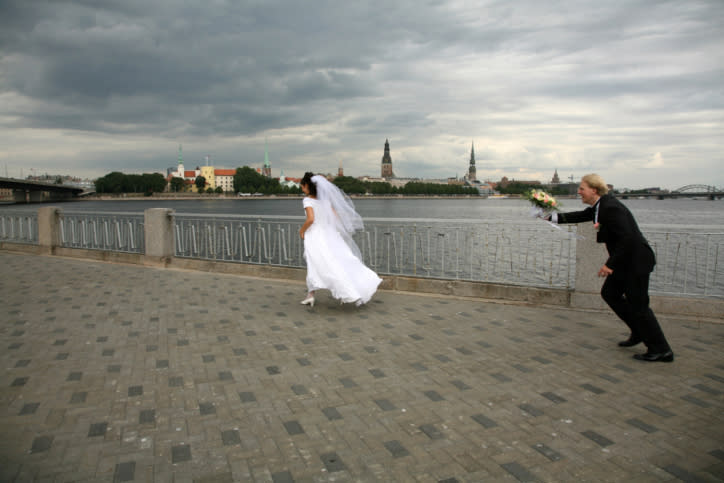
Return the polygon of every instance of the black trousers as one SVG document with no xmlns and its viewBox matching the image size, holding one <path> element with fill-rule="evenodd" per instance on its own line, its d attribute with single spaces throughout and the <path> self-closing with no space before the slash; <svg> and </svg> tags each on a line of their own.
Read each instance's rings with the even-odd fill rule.
<svg viewBox="0 0 724 483">
<path fill-rule="evenodd" d="M 607 277 L 602 287 L 601 294 L 603 298 L 620 319 L 624 321 L 630 329 L 633 337 L 641 339 L 647 347 L 649 352 L 656 353 L 666 352 L 671 349 L 655 316 L 649 305 L 648 287 L 650 274 L 637 274 L 618 269 Z"/>
</svg>

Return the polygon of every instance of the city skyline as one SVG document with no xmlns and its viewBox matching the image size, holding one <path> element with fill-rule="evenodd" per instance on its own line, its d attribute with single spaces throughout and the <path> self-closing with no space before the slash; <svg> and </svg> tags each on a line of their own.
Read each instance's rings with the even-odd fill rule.
<svg viewBox="0 0 724 483">
<path fill-rule="evenodd" d="M 556 168 L 562 180 L 596 171 L 614 186 L 677 188 L 690 182 L 724 186 L 724 88 L 723 84 L 724 2 L 710 0 L 675 3 L 647 0 L 607 3 L 593 1 L 541 3 L 533 0 L 421 3 L 410 0 L 349 5 L 336 3 L 303 5 L 285 0 L 252 4 L 240 3 L 183 4 L 173 0 L 146 2 L 111 0 L 100 5 L 81 1 L 39 2 L 7 0 L 0 7 L 0 168 L 17 177 L 19 170 L 97 178 L 117 169 L 129 173 L 162 172 L 173 163 L 175 147 L 183 143 L 186 158 L 200 164 L 207 154 L 217 166 L 259 166 L 268 140 L 270 163 L 287 173 L 334 172 L 341 161 L 348 176 L 378 176 L 385 138 L 390 140 L 394 174 L 402 178 L 461 177 L 467 172 L 471 142 L 475 144 L 477 179 L 497 180 L 503 177 L 548 181 Z"/>
</svg>

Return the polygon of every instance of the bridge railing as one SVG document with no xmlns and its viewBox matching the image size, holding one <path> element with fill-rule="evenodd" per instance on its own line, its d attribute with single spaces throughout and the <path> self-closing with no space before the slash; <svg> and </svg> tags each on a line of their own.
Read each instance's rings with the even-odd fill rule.
<svg viewBox="0 0 724 483">
<path fill-rule="evenodd" d="M 664 294 L 680 294 L 724 297 L 724 233 L 660 230 L 643 230 L 656 255 L 657 264 L 650 280 L 650 286 L 653 293 Z"/>
<path fill-rule="evenodd" d="M 37 212 L 33 212 L 2 210 L 0 213 L 0 241 L 25 244 L 38 244 L 38 216 Z"/>
<path fill-rule="evenodd" d="M 537 220 L 509 222 L 491 221 L 367 218 L 365 222 L 365 230 L 356 234 L 355 239 L 365 263 L 380 274 L 456 280 L 465 280 L 541 287 L 576 288 L 576 257 L 588 258 L 576 240 L 578 233 L 575 225 L 562 225 L 559 231 Z M 175 213 L 166 231 L 175 244 L 168 256 L 240 263 L 304 268 L 303 243 L 298 234 L 303 217 L 195 215 Z M 657 264 L 650 281 L 651 294 L 698 296 L 724 298 L 724 233 L 682 229 L 676 230 L 642 225 L 642 230 L 656 253 Z M 144 214 L 111 212 L 99 213 L 60 211 L 58 215 L 58 243 L 60 247 L 146 254 Z M 0 210 L 0 241 L 38 245 L 39 226 L 37 212 Z M 606 251 L 601 245 L 593 243 L 593 250 Z"/>
<path fill-rule="evenodd" d="M 93 212 L 95 213 L 62 211 L 59 217 L 60 246 L 68 248 L 77 248 L 95 250 L 102 250 L 141 254 L 145 253 L 144 215 L 137 213 L 109 212 Z"/>
<path fill-rule="evenodd" d="M 564 231 L 540 232 L 540 224 L 533 221 L 514 225 L 502 222 L 489 222 L 473 223 L 466 220 L 402 219 L 366 218 L 364 231 L 357 232 L 354 237 L 365 263 L 380 274 L 492 282 L 548 287 L 571 288 L 575 274 L 575 225 L 568 226 Z M 304 245 L 298 234 L 304 217 L 207 216 L 180 214 L 175 215 L 175 256 L 233 262 L 274 265 L 288 267 L 304 267 Z"/>
</svg>

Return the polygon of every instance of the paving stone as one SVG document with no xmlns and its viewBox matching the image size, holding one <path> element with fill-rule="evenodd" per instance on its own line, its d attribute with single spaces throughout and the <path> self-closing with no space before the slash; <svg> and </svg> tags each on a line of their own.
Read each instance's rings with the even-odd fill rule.
<svg viewBox="0 0 724 483">
<path fill-rule="evenodd" d="M 625 421 L 629 424 L 648 433 L 655 433 L 659 429 L 650 425 L 636 418 L 632 418 Z"/>
<path fill-rule="evenodd" d="M 204 403 L 199 403 L 199 408 L 201 416 L 205 415 L 216 414 L 216 409 L 213 403 L 209 402 L 202 402 Z"/>
<path fill-rule="evenodd" d="M 40 403 L 28 403 L 24 404 L 20 411 L 18 415 L 22 416 L 25 415 L 34 414 L 37 410 L 40 405 Z"/>
<path fill-rule="evenodd" d="M 550 392 L 545 392 L 541 394 L 541 395 L 548 399 L 556 404 L 558 404 L 563 403 L 567 401 L 566 399 L 554 393 Z"/>
<path fill-rule="evenodd" d="M 473 389 L 468 385 L 462 381 L 458 380 L 454 380 L 450 383 L 460 390 L 463 391 Z"/>
<path fill-rule="evenodd" d="M 291 386 L 292 391 L 297 395 L 303 395 L 310 394 L 308 390 L 305 386 L 300 384 L 296 384 Z"/>
<path fill-rule="evenodd" d="M 535 443 L 532 447 L 537 451 L 547 458 L 551 461 L 558 461 L 562 459 L 562 455 L 549 447 L 542 443 Z"/>
<path fill-rule="evenodd" d="M 221 432 L 222 439 L 222 443 L 224 446 L 239 445 L 241 444 L 241 439 L 238 430 L 227 430 Z"/>
<path fill-rule="evenodd" d="M 149 409 L 145 410 L 142 410 L 139 415 L 139 424 L 151 424 L 155 423 L 155 410 L 153 409 Z"/>
<path fill-rule="evenodd" d="M 669 418 L 675 416 L 675 414 L 671 413 L 671 412 L 659 407 L 658 406 L 649 404 L 650 405 L 646 405 L 642 406 L 643 408 L 648 410 L 657 415 L 665 418 Z"/>
<path fill-rule="evenodd" d="M 345 388 L 352 388 L 357 387 L 357 384 L 350 378 L 340 378 L 339 381 Z"/>
<path fill-rule="evenodd" d="M 298 421 L 295 420 L 291 421 L 287 421 L 283 423 L 284 427 L 288 434 L 292 436 L 300 434 L 304 434 L 304 430 Z"/>
<path fill-rule="evenodd" d="M 342 415 L 341 415 L 337 409 L 337 408 L 332 407 L 328 407 L 322 409 L 323 414 L 327 417 L 327 419 L 331 421 L 336 420 L 343 419 Z"/>
<path fill-rule="evenodd" d="M 604 394 L 606 391 L 593 385 L 587 383 L 581 385 L 582 388 L 595 394 Z"/>
<path fill-rule="evenodd" d="M 45 452 L 49 451 L 52 445 L 54 438 L 53 436 L 41 436 L 37 437 L 33 440 L 30 452 L 33 453 L 38 453 Z"/>
<path fill-rule="evenodd" d="M 444 435 L 432 424 L 424 424 L 420 426 L 420 430 L 427 435 L 430 439 L 435 440 L 443 439 Z"/>
<path fill-rule="evenodd" d="M 383 443 L 385 448 L 392 454 L 393 458 L 398 458 L 405 457 L 410 455 L 409 451 L 397 440 L 389 441 Z"/>
<path fill-rule="evenodd" d="M 85 402 L 87 397 L 88 392 L 83 391 L 85 392 L 77 392 L 73 393 L 70 400 L 70 404 L 80 404 Z"/>
<path fill-rule="evenodd" d="M 712 388 L 703 384 L 696 384 L 691 387 L 693 387 L 701 391 L 711 395 L 717 396 L 722 394 L 722 391 Z"/>
<path fill-rule="evenodd" d="M 171 459 L 173 464 L 174 464 L 192 460 L 191 453 L 191 449 L 189 445 L 176 445 L 171 448 L 172 450 Z"/>
<path fill-rule="evenodd" d="M 136 465 L 135 461 L 130 461 L 117 464 L 114 471 L 113 482 L 133 481 L 135 478 L 135 469 Z"/>
<path fill-rule="evenodd" d="M 536 417 L 541 416 L 545 413 L 544 412 L 540 410 L 529 404 L 520 404 L 518 407 L 530 415 Z"/>
<path fill-rule="evenodd" d="M 321 455 L 321 459 L 327 471 L 331 473 L 341 471 L 348 470 L 344 463 L 335 452 L 329 452 Z"/>
<path fill-rule="evenodd" d="M 495 427 L 498 425 L 496 422 L 485 416 L 481 414 L 476 414 L 471 416 L 472 419 L 476 422 L 482 426 L 487 429 Z"/>
<path fill-rule="evenodd" d="M 438 392 L 433 390 L 428 390 L 430 391 L 424 391 L 425 396 L 426 396 L 432 401 L 438 402 L 439 401 L 443 401 L 444 399 Z"/>
<path fill-rule="evenodd" d="M 522 482 L 536 482 L 541 480 L 538 479 L 520 464 L 516 462 L 512 462 L 508 463 L 500 464 L 503 468 L 517 479 Z"/>
<path fill-rule="evenodd" d="M 1 481 L 195 481 L 201 483 L 240 481 L 553 481 L 712 481 L 723 472 L 724 452 L 716 417 L 722 413 L 724 325 L 661 315 L 669 340 L 690 341 L 691 349 L 681 345 L 673 365 L 637 364 L 628 351 L 614 347 L 623 327 L 612 312 L 490 302 L 473 298 L 448 298 L 381 291 L 366 306 L 338 305 L 323 291 L 313 309 L 297 306 L 296 294 L 305 290 L 303 282 L 250 279 L 239 275 L 168 269 L 49 256 L 10 254 L 0 250 L 0 264 L 13 272 L 12 282 L 0 279 L 0 341 L 5 375 L 0 391 L 3 438 Z M 170 292 L 184 302 L 185 312 L 166 299 Z"/>
<path fill-rule="evenodd" d="M 685 396 L 681 396 L 681 399 L 688 402 L 693 404 L 702 408 L 710 408 L 711 406 L 710 404 L 692 395 L 683 395 Z"/>
<path fill-rule="evenodd" d="M 397 409 L 395 405 L 388 400 L 386 399 L 378 399 L 374 401 L 383 411 L 391 411 Z"/>
<path fill-rule="evenodd" d="M 703 483 L 707 481 L 694 475 L 675 464 L 670 464 L 663 467 L 662 469 L 668 473 L 674 476 L 678 479 L 686 483 Z"/>
<path fill-rule="evenodd" d="M 382 370 L 378 369 L 371 369 L 369 371 L 372 376 L 376 378 L 381 378 L 385 377 L 385 373 Z"/>
<path fill-rule="evenodd" d="M 491 376 L 500 382 L 509 382 L 513 380 L 509 377 L 501 373 L 494 373 L 496 374 L 491 374 Z"/>
<path fill-rule="evenodd" d="M 88 433 L 88 437 L 104 436 L 107 430 L 108 424 L 107 422 L 101 422 L 99 423 L 95 423 L 91 424 Z"/>
<path fill-rule="evenodd" d="M 594 431 L 589 430 L 581 433 L 582 434 L 599 445 L 603 447 L 609 446 L 614 442 Z"/>
<path fill-rule="evenodd" d="M 272 483 L 294 483 L 295 481 L 290 471 L 284 471 L 282 472 L 277 472 L 272 474 Z"/>
<path fill-rule="evenodd" d="M 136 386 L 132 386 L 128 387 L 128 396 L 130 397 L 134 397 L 143 395 L 143 386 L 138 385 Z"/>
</svg>

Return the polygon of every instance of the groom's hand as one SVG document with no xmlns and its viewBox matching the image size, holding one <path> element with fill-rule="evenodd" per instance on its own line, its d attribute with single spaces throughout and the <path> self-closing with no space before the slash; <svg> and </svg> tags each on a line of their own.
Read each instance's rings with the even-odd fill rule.
<svg viewBox="0 0 724 483">
<path fill-rule="evenodd" d="M 600 269 L 598 273 L 598 276 L 601 277 L 605 277 L 611 275 L 613 272 L 613 270 L 608 267 L 604 264 Z"/>
</svg>

